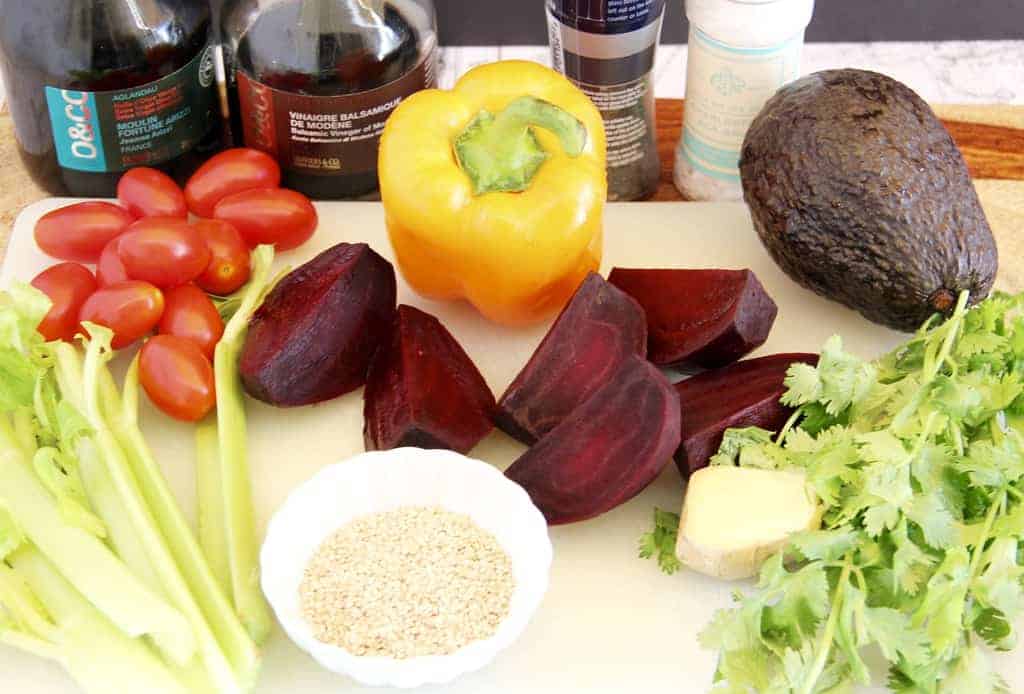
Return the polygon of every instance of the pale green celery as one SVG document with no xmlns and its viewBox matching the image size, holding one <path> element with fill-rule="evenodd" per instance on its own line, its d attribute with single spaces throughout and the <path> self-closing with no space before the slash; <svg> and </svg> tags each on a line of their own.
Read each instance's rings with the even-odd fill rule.
<svg viewBox="0 0 1024 694">
<path fill-rule="evenodd" d="M 180 510 L 161 470 L 143 436 L 138 423 L 139 376 L 137 356 L 132 363 L 125 378 L 122 398 L 108 397 L 107 390 L 115 388 L 112 379 L 103 384 L 102 398 L 104 402 L 121 402 L 120 411 L 110 419 L 119 442 L 126 454 L 150 510 L 193 595 L 244 688 L 254 684 L 259 670 L 260 659 L 257 647 L 240 621 L 227 597 L 227 583 L 220 583 L 212 564 L 208 562 L 187 521 Z"/>
<path fill-rule="evenodd" d="M 133 520 L 122 505 L 120 494 L 114 483 L 101 453 L 93 437 L 80 437 L 75 445 L 80 473 L 90 502 L 105 524 L 108 540 L 115 552 L 141 581 L 152 590 L 166 597 L 156 571 L 149 559 L 149 554 Z"/>
<path fill-rule="evenodd" d="M 132 637 L 150 635 L 164 643 L 182 662 L 194 651 L 195 643 L 188 623 L 180 612 L 143 584 L 103 542 L 83 528 L 69 524 L 54 499 L 35 475 L 8 427 L 0 424 L 0 498 L 25 535 L 92 604 L 126 634 Z"/>
<path fill-rule="evenodd" d="M 92 505 L 106 526 L 109 542 L 118 556 L 147 587 L 160 594 L 164 594 L 162 584 L 149 558 L 149 554 L 133 520 L 126 510 L 101 453 L 93 436 L 79 436 L 73 443 L 65 441 L 65 445 L 72 445 L 78 461 L 79 472 L 88 497 Z M 56 358 L 55 372 L 63 400 L 80 412 L 85 413 L 84 378 L 81 352 L 70 344 L 62 343 L 54 348 Z M 115 387 L 112 396 L 119 399 Z"/>
<path fill-rule="evenodd" d="M 244 687 L 236 678 L 232 664 L 218 642 L 171 551 L 154 517 L 147 505 L 130 463 L 107 419 L 103 406 L 102 384 L 109 374 L 106 364 L 112 356 L 110 345 L 112 331 L 86 322 L 85 327 L 90 336 L 86 349 L 83 371 L 84 413 L 93 430 L 92 434 L 125 513 L 141 540 L 149 561 L 166 596 L 184 615 L 191 628 L 190 635 L 208 675 L 218 692 L 225 694 L 244 691 Z M 172 653 L 167 653 L 175 664 L 186 664 L 190 658 L 179 659 Z"/>
<path fill-rule="evenodd" d="M 0 411 L 0 428 L 7 440 L 11 441 L 13 445 L 17 446 L 17 458 L 25 464 L 30 471 L 31 469 L 31 459 L 21 442 L 19 434 L 16 430 L 14 422 L 11 416 Z M 2 503 L 2 495 L 0 495 L 0 503 Z"/>
<path fill-rule="evenodd" d="M 31 590 L 25 583 L 23 578 L 19 575 L 4 561 L 0 561 L 0 604 L 7 613 L 18 631 L 44 642 L 54 642 L 56 635 L 56 628 L 51 622 L 45 610 Z"/>
<path fill-rule="evenodd" d="M 271 285 L 272 246 L 261 245 L 252 252 L 251 277 L 243 292 L 240 304 L 225 327 L 224 333 L 216 348 L 214 362 L 216 393 L 219 459 L 219 473 L 223 497 L 223 526 L 226 532 L 227 560 L 235 609 L 256 643 L 264 643 L 272 628 L 273 620 L 260 588 L 258 551 L 247 446 L 245 408 L 238 369 L 238 359 L 249 322 Z"/>
<path fill-rule="evenodd" d="M 23 407 L 18 409 L 12 414 L 14 433 L 27 459 L 31 459 L 35 453 L 37 448 L 37 443 L 35 435 L 35 426 L 31 409 L 27 407 Z"/>
<path fill-rule="evenodd" d="M 70 524 L 79 526 L 98 537 L 105 538 L 107 534 L 105 523 L 90 510 L 90 502 L 86 494 L 83 481 L 79 473 L 77 462 L 54 447 L 44 447 L 37 450 L 32 460 L 32 465 L 36 475 L 56 500 L 63 514 Z"/>
<path fill-rule="evenodd" d="M 60 648 L 48 642 L 16 629 L 11 625 L 0 619 L 0 643 L 32 655 L 64 664 L 64 660 Z"/>
<path fill-rule="evenodd" d="M 8 345 L 22 354 L 28 354 L 33 346 L 42 344 L 44 340 L 36 329 L 53 304 L 47 295 L 29 284 L 18 282 L 13 284 L 0 295 L 0 344 Z"/>
<path fill-rule="evenodd" d="M 222 482 L 220 475 L 220 470 L 217 423 L 214 416 L 200 423 L 196 430 L 196 480 L 198 515 L 198 538 L 204 554 L 214 576 L 226 594 L 231 594 L 231 580 L 228 559 L 227 539 L 224 519 L 226 515 Z"/>
<path fill-rule="evenodd" d="M 57 630 L 43 607 L 22 578 L 6 562 L 7 558 L 24 544 L 24 537 L 5 508 L 0 508 L 0 642 L 38 656 L 61 661 L 60 650 L 53 644 Z"/>
<path fill-rule="evenodd" d="M 54 644 L 58 650 L 44 649 L 38 654 L 56 656 L 86 694 L 109 694 L 113 691 L 153 694 L 187 694 L 188 690 L 147 646 L 142 639 L 129 637 L 112 624 L 64 578 L 47 558 L 29 545 L 14 553 L 9 561 L 39 600 L 47 606 L 56 628 Z"/>
<path fill-rule="evenodd" d="M 0 561 L 5 560 L 7 556 L 22 545 L 25 541 L 24 533 L 11 516 L 8 507 L 0 501 Z"/>
</svg>

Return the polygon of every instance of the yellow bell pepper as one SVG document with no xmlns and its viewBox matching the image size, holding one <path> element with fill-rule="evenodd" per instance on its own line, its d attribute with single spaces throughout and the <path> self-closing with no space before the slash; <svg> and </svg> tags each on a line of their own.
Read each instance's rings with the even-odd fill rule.
<svg viewBox="0 0 1024 694">
<path fill-rule="evenodd" d="M 599 112 L 585 95 L 562 75 L 538 64 L 524 61 L 506 61 L 479 66 L 464 75 L 450 91 L 426 90 L 412 95 L 393 112 L 386 124 L 379 149 L 379 180 L 388 231 L 401 272 L 416 292 L 433 299 L 466 299 L 488 318 L 508 326 L 535 323 L 563 306 L 589 271 L 596 270 L 601 260 L 603 207 L 606 195 L 605 136 Z"/>
</svg>

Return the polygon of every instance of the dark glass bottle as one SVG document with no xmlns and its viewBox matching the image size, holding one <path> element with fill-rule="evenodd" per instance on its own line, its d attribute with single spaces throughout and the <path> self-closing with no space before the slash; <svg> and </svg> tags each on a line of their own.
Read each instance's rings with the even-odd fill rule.
<svg viewBox="0 0 1024 694">
<path fill-rule="evenodd" d="M 283 184 L 316 199 L 355 198 L 377 190 L 376 151 L 384 121 L 397 104 L 412 92 L 435 85 L 436 53 L 433 6 L 429 0 L 229 0 L 223 11 L 222 26 L 232 117 L 232 133 L 236 143 L 259 148 L 274 154 L 282 165 Z"/>
<path fill-rule="evenodd" d="M 203 160 L 222 146 L 222 120 L 216 92 L 209 2 L 201 0 L 0 0 L 0 62 L 19 153 L 32 178 L 51 194 L 98 197 L 113 196 L 120 173 L 135 165 L 159 167 L 182 183 Z"/>
</svg>

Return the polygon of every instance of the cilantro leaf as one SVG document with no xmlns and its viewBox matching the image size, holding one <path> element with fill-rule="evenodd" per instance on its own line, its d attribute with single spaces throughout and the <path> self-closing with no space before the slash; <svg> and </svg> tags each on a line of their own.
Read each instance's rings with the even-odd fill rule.
<svg viewBox="0 0 1024 694">
<path fill-rule="evenodd" d="M 670 575 L 679 570 L 682 566 L 676 555 L 676 545 L 680 518 L 678 514 L 667 512 L 655 507 L 654 514 L 654 530 L 642 535 L 639 541 L 639 557 L 644 559 L 656 557 L 659 566 L 664 573 Z"/>
<path fill-rule="evenodd" d="M 942 694 L 1009 694 L 1009 689 L 1005 682 L 995 671 L 987 655 L 974 645 L 966 647 L 951 669 L 947 677 L 943 679 L 941 689 Z"/>
</svg>

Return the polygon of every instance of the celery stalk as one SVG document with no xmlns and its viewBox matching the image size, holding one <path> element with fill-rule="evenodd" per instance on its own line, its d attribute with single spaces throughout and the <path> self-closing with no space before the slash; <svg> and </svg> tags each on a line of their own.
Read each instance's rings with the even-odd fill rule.
<svg viewBox="0 0 1024 694">
<path fill-rule="evenodd" d="M 30 547 L 22 547 L 8 559 L 13 567 L 25 580 L 35 594 L 49 609 L 57 630 L 55 645 L 59 650 L 59 659 L 86 694 L 109 694 L 112 690 L 153 694 L 185 694 L 186 690 L 142 640 L 129 638 L 103 617 L 55 568 L 42 554 Z"/>
<path fill-rule="evenodd" d="M 125 376 L 120 412 L 111 419 L 116 436 L 126 454 L 144 497 L 165 540 L 194 597 L 244 688 L 254 683 L 259 669 L 259 655 L 257 647 L 235 613 L 227 596 L 227 584 L 219 582 L 213 565 L 208 562 L 187 521 L 179 508 L 162 472 L 138 426 L 139 369 L 137 356 Z M 115 402 L 117 398 L 107 398 L 104 393 L 104 402 Z M 115 388 L 112 379 L 106 387 Z"/>
<path fill-rule="evenodd" d="M 183 661 L 188 659 L 195 645 L 189 626 L 181 613 L 144 585 L 110 550 L 102 541 L 82 528 L 68 524 L 54 499 L 32 472 L 30 466 L 23 458 L 21 448 L 10 434 L 10 428 L 0 425 L 0 497 L 25 535 L 86 597 L 101 612 L 129 636 L 151 635 L 165 644 L 168 650 Z"/>
<path fill-rule="evenodd" d="M 0 603 L 21 631 L 45 642 L 54 640 L 56 629 L 50 622 L 42 606 L 21 577 L 3 561 L 0 561 Z"/>
<path fill-rule="evenodd" d="M 215 419 L 208 419 L 198 425 L 196 431 L 196 485 L 198 505 L 198 538 L 204 554 L 214 575 L 226 594 L 230 594 L 231 588 L 230 568 L 228 562 L 227 537 L 224 521 L 226 515 L 222 482 L 220 470 L 217 423 Z"/>
<path fill-rule="evenodd" d="M 37 444 L 34 432 L 35 426 L 32 420 L 32 413 L 30 409 L 26 408 L 20 408 L 13 413 L 13 422 L 15 435 L 25 454 L 27 459 L 31 459 L 37 448 Z"/>
<path fill-rule="evenodd" d="M 116 486 L 95 438 L 91 436 L 82 436 L 73 443 L 82 481 L 91 504 L 104 523 L 110 544 L 118 556 L 144 584 L 156 593 L 167 596 L 159 576 L 150 559 L 150 552 L 133 516 L 129 514 L 122 502 L 121 492 Z M 70 344 L 63 343 L 54 347 L 56 359 L 55 372 L 62 397 L 81 412 L 85 412 L 86 404 L 82 354 Z M 191 653 L 183 658 L 167 653 L 175 663 L 182 664 L 191 660 Z M 119 400 L 119 396 L 111 381 L 114 397 Z M 157 638 L 157 644 L 164 650 L 164 644 Z M 104 393 L 105 402 L 110 393 Z"/>
<path fill-rule="evenodd" d="M 237 366 L 239 356 L 250 319 L 261 303 L 271 284 L 272 246 L 256 247 L 252 254 L 251 278 L 242 295 L 240 305 L 225 327 L 224 333 L 216 348 L 214 362 L 216 392 L 219 460 L 219 473 L 223 497 L 223 517 L 232 594 L 236 610 L 250 634 L 257 643 L 265 642 L 274 623 L 260 588 L 257 542 L 248 456 L 244 400 Z"/>
<path fill-rule="evenodd" d="M 21 631 L 10 628 L 0 621 L 0 644 L 4 644 L 21 651 L 32 655 L 64 664 L 64 659 L 60 649 L 53 644 Z"/>
<path fill-rule="evenodd" d="M 100 326 L 84 324 L 91 337 L 87 344 L 83 372 L 83 387 L 86 418 L 93 429 L 92 435 L 118 495 L 125 514 L 138 534 L 163 591 L 170 601 L 186 618 L 200 656 L 210 678 L 220 692 L 224 694 L 244 691 L 236 677 L 232 665 L 224 653 L 169 548 L 151 511 L 147 506 L 128 459 L 104 414 L 101 396 L 102 386 L 107 376 L 106 363 L 113 356 L 110 349 L 111 331 Z M 171 656 L 174 663 L 185 664 L 188 660 Z"/>
<path fill-rule="evenodd" d="M 17 458 L 25 464 L 31 472 L 31 458 L 26 449 L 21 443 L 19 434 L 12 418 L 4 413 L 0 412 L 0 430 L 2 430 L 7 440 L 17 447 Z M 2 502 L 2 494 L 0 494 L 0 502 Z"/>
</svg>

